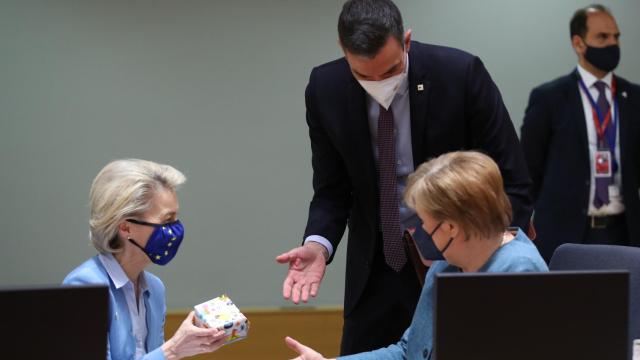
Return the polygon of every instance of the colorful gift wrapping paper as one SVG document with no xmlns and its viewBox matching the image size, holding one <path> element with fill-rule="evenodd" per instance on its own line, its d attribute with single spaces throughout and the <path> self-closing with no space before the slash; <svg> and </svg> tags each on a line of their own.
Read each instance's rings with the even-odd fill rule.
<svg viewBox="0 0 640 360">
<path fill-rule="evenodd" d="M 228 337 L 225 343 L 227 344 L 233 342 L 246 338 L 248 334 L 249 327 L 249 323 L 247 319 L 240 311 L 227 295 L 222 295 L 215 298 L 195 306 L 195 319 L 196 325 L 202 327 L 223 329 L 226 333 Z"/>
</svg>

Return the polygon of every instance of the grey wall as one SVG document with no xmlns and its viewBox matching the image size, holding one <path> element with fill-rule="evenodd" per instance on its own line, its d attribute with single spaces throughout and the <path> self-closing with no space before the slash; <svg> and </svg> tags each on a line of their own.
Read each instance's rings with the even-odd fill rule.
<svg viewBox="0 0 640 360">
<path fill-rule="evenodd" d="M 169 163 L 186 173 L 189 180 L 179 194 L 187 237 L 176 259 L 166 267 L 149 267 L 166 282 L 169 308 L 186 308 L 226 291 L 240 306 L 281 306 L 281 283 L 287 269 L 274 263 L 275 255 L 299 243 L 305 223 L 311 188 L 310 154 L 304 115 L 303 93 L 310 68 L 341 55 L 336 43 L 336 21 L 342 2 L 336 0 L 224 1 L 111 1 L 101 0 L 58 1 L 2 0 L 0 4 L 0 227 L 0 285 L 59 283 L 68 271 L 95 253 L 87 238 L 87 200 L 90 183 L 98 170 L 113 158 L 134 157 Z M 520 124 L 529 91 L 534 85 L 569 72 L 576 62 L 568 40 L 568 21 L 574 9 L 586 3 L 575 1 L 452 0 L 446 1 L 397 1 L 416 40 L 463 48 L 481 57 L 500 88 L 517 128 Z M 640 13 L 640 2 L 632 0 L 609 2 L 621 28 L 623 58 L 618 74 L 640 82 L 640 24 L 635 20 Z M 315 305 L 340 305 L 343 291 L 344 253 L 341 248 L 324 281 Z"/>
</svg>

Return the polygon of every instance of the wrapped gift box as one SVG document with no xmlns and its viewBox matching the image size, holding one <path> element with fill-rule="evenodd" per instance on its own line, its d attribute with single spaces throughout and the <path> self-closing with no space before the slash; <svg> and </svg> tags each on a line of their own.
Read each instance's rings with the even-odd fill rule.
<svg viewBox="0 0 640 360">
<path fill-rule="evenodd" d="M 210 300 L 195 306 L 195 322 L 197 326 L 202 327 L 223 329 L 226 333 L 228 337 L 225 343 L 227 344 L 233 342 L 246 338 L 248 334 L 249 327 L 249 323 L 247 319 L 240 311 L 227 295 L 223 295 Z"/>
</svg>

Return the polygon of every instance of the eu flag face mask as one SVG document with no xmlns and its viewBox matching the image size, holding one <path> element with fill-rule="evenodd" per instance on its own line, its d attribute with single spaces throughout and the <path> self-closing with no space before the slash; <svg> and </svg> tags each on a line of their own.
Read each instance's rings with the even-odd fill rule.
<svg viewBox="0 0 640 360">
<path fill-rule="evenodd" d="M 184 227 L 179 220 L 170 223 L 160 224 L 150 223 L 133 219 L 127 219 L 126 221 L 136 224 L 141 225 L 154 227 L 154 230 L 150 236 L 144 248 L 133 239 L 129 238 L 128 240 L 143 251 L 150 259 L 154 263 L 160 265 L 165 265 L 171 261 L 176 254 L 184 236 Z"/>
</svg>

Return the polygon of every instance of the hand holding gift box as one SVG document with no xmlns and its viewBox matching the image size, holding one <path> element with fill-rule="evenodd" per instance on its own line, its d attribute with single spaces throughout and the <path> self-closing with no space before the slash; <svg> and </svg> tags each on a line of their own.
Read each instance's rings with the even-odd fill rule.
<svg viewBox="0 0 640 360">
<path fill-rule="evenodd" d="M 195 324 L 200 327 L 209 328 L 215 328 L 224 330 L 227 336 L 226 344 L 231 343 L 246 338 L 248 334 L 249 327 L 249 323 L 247 319 L 235 305 L 227 295 L 220 296 L 195 306 Z"/>
</svg>

